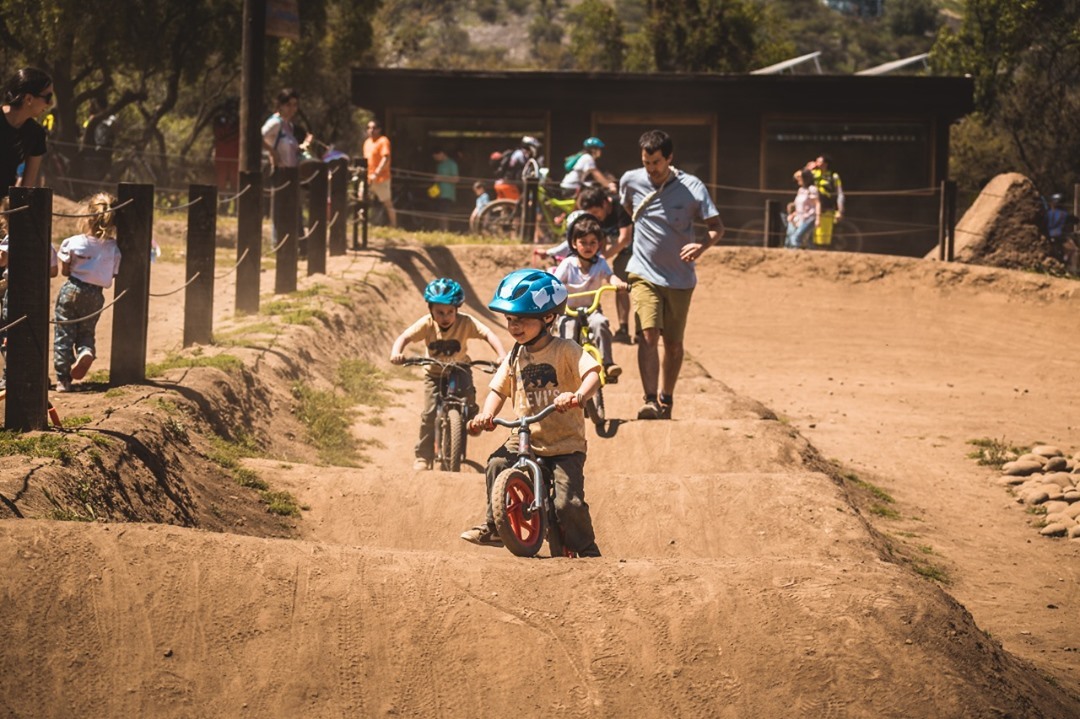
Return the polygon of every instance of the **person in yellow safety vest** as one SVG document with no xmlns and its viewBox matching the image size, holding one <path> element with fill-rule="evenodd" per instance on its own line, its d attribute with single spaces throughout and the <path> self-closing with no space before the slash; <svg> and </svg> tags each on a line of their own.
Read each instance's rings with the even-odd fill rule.
<svg viewBox="0 0 1080 719">
<path fill-rule="evenodd" d="M 813 174 L 820 201 L 820 209 L 815 226 L 813 241 L 815 247 L 825 248 L 831 245 L 834 224 L 842 219 L 845 203 L 841 179 L 837 172 L 831 171 L 831 158 L 826 155 L 820 155 L 808 167 Z"/>
</svg>

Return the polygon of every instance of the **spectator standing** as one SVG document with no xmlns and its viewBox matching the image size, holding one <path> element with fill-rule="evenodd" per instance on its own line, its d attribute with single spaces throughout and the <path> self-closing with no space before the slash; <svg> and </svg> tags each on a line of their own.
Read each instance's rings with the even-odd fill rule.
<svg viewBox="0 0 1080 719">
<path fill-rule="evenodd" d="M 1078 257 L 1080 257 L 1080 248 L 1072 236 L 1073 231 L 1077 224 L 1078 218 L 1065 210 L 1060 206 L 1064 197 L 1059 193 L 1054 193 L 1049 198 L 1046 214 L 1047 235 L 1051 244 L 1051 250 L 1054 257 L 1065 264 L 1069 273 L 1074 275 L 1078 274 Z"/>
<path fill-rule="evenodd" d="M 790 249 L 796 249 L 806 247 L 809 238 L 817 223 L 817 219 L 820 209 L 820 201 L 813 173 L 809 170 L 803 169 L 796 172 L 794 177 L 799 186 L 791 211 L 787 218 L 787 228 L 785 246 Z"/>
<path fill-rule="evenodd" d="M 300 143 L 293 120 L 299 109 L 299 95 L 297 91 L 286 87 L 277 94 L 277 110 L 262 126 L 263 145 L 269 156 L 271 168 L 280 167 L 299 167 Z"/>
<path fill-rule="evenodd" d="M 844 197 L 841 179 L 838 173 L 833 172 L 831 158 L 827 155 L 820 155 L 812 162 L 810 168 L 813 175 L 819 198 L 819 210 L 816 222 L 814 236 L 814 247 L 825 248 L 831 246 L 834 224 L 841 221 L 844 211 Z"/>
<path fill-rule="evenodd" d="M 684 333 L 692 294 L 696 284 L 695 262 L 702 253 L 721 239 L 724 230 L 718 211 L 701 179 L 673 167 L 673 141 L 664 131 L 652 130 L 643 134 L 639 141 L 643 167 L 624 174 L 620 181 L 620 199 L 634 223 L 634 252 L 627 265 L 638 336 L 638 363 L 645 401 L 638 413 L 638 419 L 670 419 L 674 400 L 674 391 L 684 357 Z M 708 239 L 702 243 L 695 235 L 694 219 L 704 220 Z M 663 337 L 663 354 L 658 350 Z"/>
<path fill-rule="evenodd" d="M 366 129 L 368 137 L 363 144 L 363 154 L 368 164 L 368 176 L 367 180 L 368 188 L 375 197 L 384 205 L 391 228 L 397 226 L 396 212 L 392 203 L 391 186 L 391 144 L 388 138 L 384 135 L 381 124 L 374 119 L 368 122 Z"/>
<path fill-rule="evenodd" d="M 527 135 L 522 137 L 519 147 L 515 149 L 493 154 L 492 159 L 496 164 L 496 178 L 494 186 L 497 199 L 505 199 L 518 200 L 521 196 L 523 172 L 529 160 L 535 160 L 540 161 L 539 155 L 541 144 L 539 140 L 532 136 Z"/>
<path fill-rule="evenodd" d="M 434 181 L 438 188 L 438 192 L 433 199 L 437 216 L 438 214 L 440 229 L 448 231 L 450 215 L 453 211 L 456 200 L 456 184 L 459 180 L 459 168 L 457 162 L 444 151 L 443 147 L 435 147 L 432 154 L 436 164 Z"/>
<path fill-rule="evenodd" d="M 0 198 L 7 197 L 9 188 L 16 185 L 30 187 L 36 186 L 43 157 L 47 150 L 45 129 L 35 120 L 53 105 L 53 85 L 51 77 L 43 71 L 33 68 L 23 68 L 10 78 L 4 90 L 1 109 L 4 122 L 0 122 Z M 26 163 L 21 180 L 18 175 L 18 168 L 22 163 Z"/>
</svg>

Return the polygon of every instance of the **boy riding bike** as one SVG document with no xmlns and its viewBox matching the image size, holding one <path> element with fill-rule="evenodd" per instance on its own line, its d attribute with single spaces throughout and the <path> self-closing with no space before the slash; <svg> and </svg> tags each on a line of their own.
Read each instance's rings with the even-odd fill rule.
<svg viewBox="0 0 1080 719">
<path fill-rule="evenodd" d="M 501 361 L 505 354 L 501 341 L 490 329 L 470 315 L 458 310 L 464 301 L 464 291 L 459 283 L 450 278 L 439 278 L 429 283 L 424 292 L 424 299 L 428 302 L 429 314 L 422 317 L 398 336 L 391 349 L 390 360 L 393 364 L 402 364 L 406 360 L 402 350 L 412 341 L 423 341 L 427 356 L 447 362 L 468 363 L 467 342 L 471 339 L 481 339 L 488 343 Z M 425 376 L 425 404 L 422 412 L 419 438 L 415 448 L 414 470 L 428 470 L 434 460 L 435 422 L 436 405 L 439 393 L 439 381 L 444 368 L 439 365 L 430 365 Z M 471 372 L 467 372 L 462 390 L 470 397 L 470 403 L 475 403 L 475 392 Z"/>
<path fill-rule="evenodd" d="M 614 275 L 606 260 L 599 254 L 604 245 L 605 236 L 599 222 L 590 214 L 584 211 L 576 211 L 568 218 L 566 235 L 570 254 L 555 269 L 554 276 L 564 284 L 571 295 L 595 291 L 604 285 L 609 284 L 625 292 L 627 284 Z M 589 330 L 596 345 L 600 351 L 608 383 L 615 383 L 623 369 L 614 363 L 612 355 L 612 334 L 609 321 L 598 308 L 588 318 Z M 559 318 L 558 333 L 563 338 L 576 340 L 578 333 L 577 318 L 564 315 Z M 577 309 L 588 307 L 592 302 L 590 295 L 569 298 L 570 307 Z"/>
<path fill-rule="evenodd" d="M 508 330 L 516 343 L 490 383 L 491 390 L 478 414 L 468 425 L 472 434 L 496 429 L 492 419 L 498 414 L 507 398 L 512 398 L 515 412 L 520 416 L 533 415 L 554 402 L 557 412 L 539 422 L 532 428 L 532 446 L 536 455 L 554 475 L 556 515 L 563 530 L 566 548 L 583 557 L 599 557 L 588 506 L 584 499 L 584 467 L 586 456 L 585 422 L 580 407 L 596 390 L 599 384 L 599 365 L 574 342 L 554 337 L 548 332 L 565 305 L 567 294 L 565 286 L 551 274 L 536 269 L 521 269 L 508 274 L 500 283 L 488 308 L 506 315 Z M 472 543 L 489 546 L 501 546 L 502 542 L 496 529 L 491 504 L 491 490 L 496 478 L 517 459 L 518 438 L 512 434 L 506 443 L 491 455 L 486 469 L 487 503 L 485 522 L 462 533 L 461 538 Z"/>
</svg>

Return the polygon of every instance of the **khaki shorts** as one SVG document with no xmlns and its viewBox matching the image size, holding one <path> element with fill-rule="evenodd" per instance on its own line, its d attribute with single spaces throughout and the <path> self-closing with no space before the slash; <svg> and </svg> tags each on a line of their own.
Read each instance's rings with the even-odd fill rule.
<svg viewBox="0 0 1080 719">
<path fill-rule="evenodd" d="M 370 183 L 369 188 L 370 192 L 383 203 L 386 204 L 391 202 L 391 181 L 383 181 L 381 182 Z"/>
<path fill-rule="evenodd" d="M 631 300 L 634 306 L 636 333 L 640 335 L 643 329 L 658 328 L 665 339 L 675 342 L 682 342 L 685 331 L 693 289 L 674 289 L 655 285 L 634 274 L 629 274 Z"/>
</svg>

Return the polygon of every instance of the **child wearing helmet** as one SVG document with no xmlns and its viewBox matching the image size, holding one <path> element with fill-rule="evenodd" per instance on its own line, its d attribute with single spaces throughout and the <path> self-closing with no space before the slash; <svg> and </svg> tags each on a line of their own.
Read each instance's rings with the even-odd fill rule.
<svg viewBox="0 0 1080 719">
<path fill-rule="evenodd" d="M 614 178 L 600 171 L 597 165 L 597 160 L 601 155 L 605 145 L 598 137 L 589 137 L 583 143 L 582 149 L 578 154 L 568 157 L 564 166 L 567 172 L 560 184 L 561 189 L 565 197 L 573 197 L 579 192 L 583 186 L 593 184 L 616 191 L 617 187 Z"/>
<path fill-rule="evenodd" d="M 406 345 L 415 341 L 422 341 L 426 350 L 426 356 L 446 362 L 468 363 L 467 342 L 471 339 L 481 339 L 489 344 L 500 361 L 506 353 L 499 338 L 485 325 L 470 315 L 459 310 L 464 301 L 464 291 L 457 281 L 447 278 L 440 278 L 428 283 L 423 294 L 428 304 L 429 313 L 420 318 L 397 337 L 391 349 L 390 360 L 393 364 L 402 364 L 405 359 L 403 352 Z M 414 470 L 425 470 L 430 468 L 434 458 L 434 425 L 439 383 L 443 369 L 437 365 L 429 365 L 425 377 L 425 404 L 422 412 L 419 438 L 415 448 Z M 470 397 L 470 403 L 475 404 L 475 390 L 470 372 L 464 374 L 464 390 Z"/>
<path fill-rule="evenodd" d="M 554 274 L 566 287 L 570 295 L 594 291 L 607 284 L 623 290 L 627 289 L 627 284 L 616 276 L 604 257 L 599 254 L 604 246 L 605 235 L 601 226 L 594 216 L 580 209 L 570 215 L 567 222 L 566 234 L 570 254 L 557 267 Z M 597 347 L 600 351 L 608 383 L 615 383 L 623 370 L 612 359 L 612 334 L 609 321 L 600 309 L 588 317 L 589 329 Z M 578 332 L 578 319 L 563 314 L 558 321 L 558 335 L 574 341 Z M 574 308 L 583 308 L 592 305 L 593 295 L 568 299 L 568 303 Z"/>
<path fill-rule="evenodd" d="M 599 364 L 576 343 L 550 335 L 550 328 L 562 311 L 567 298 L 566 287 L 550 273 L 534 269 L 521 269 L 508 274 L 498 285 L 489 308 L 506 316 L 508 330 L 516 344 L 497 371 L 490 384 L 491 390 L 479 412 L 469 423 L 470 433 L 495 430 L 493 419 L 509 398 L 518 416 L 532 415 L 554 402 L 557 411 L 532 427 L 532 444 L 536 454 L 552 472 L 555 488 L 555 510 L 564 532 L 566 547 L 583 557 L 600 557 L 588 507 L 584 497 L 584 467 L 586 456 L 585 421 L 581 406 L 599 387 Z M 463 540 L 486 546 L 498 546 L 502 544 L 495 526 L 490 500 L 491 488 L 496 478 L 516 460 L 517 439 L 515 431 L 489 458 L 486 471 L 487 505 L 485 522 L 460 534 Z"/>
</svg>

